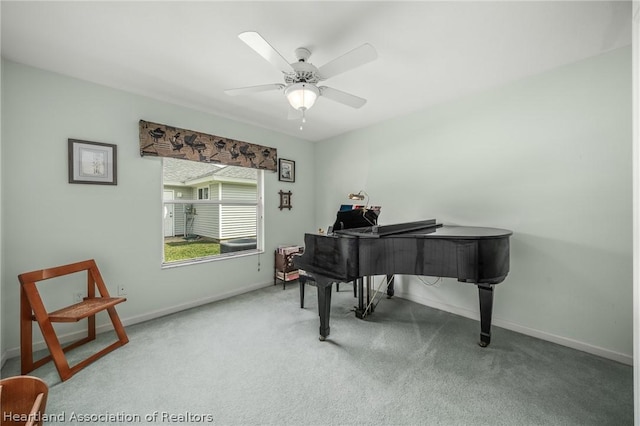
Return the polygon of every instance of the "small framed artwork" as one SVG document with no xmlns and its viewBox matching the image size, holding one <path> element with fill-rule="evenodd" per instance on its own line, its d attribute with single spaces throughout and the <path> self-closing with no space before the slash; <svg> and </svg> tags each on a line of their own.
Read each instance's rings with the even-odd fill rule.
<svg viewBox="0 0 640 426">
<path fill-rule="evenodd" d="M 73 139 L 68 139 L 68 149 L 69 183 L 117 185 L 117 146 L 112 144 L 85 141 Z"/>
<path fill-rule="evenodd" d="M 292 208 L 291 201 L 292 192 L 290 191 L 285 192 L 281 191 L 279 191 L 280 197 L 280 202 L 279 209 L 281 210 L 285 208 L 291 209 Z"/>
<path fill-rule="evenodd" d="M 279 158 L 279 180 L 287 182 L 295 182 L 295 161 Z"/>
</svg>

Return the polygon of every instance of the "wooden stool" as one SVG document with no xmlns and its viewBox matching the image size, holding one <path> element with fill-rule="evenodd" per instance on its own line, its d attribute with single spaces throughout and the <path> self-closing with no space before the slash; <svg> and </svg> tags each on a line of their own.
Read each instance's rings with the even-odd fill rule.
<svg viewBox="0 0 640 426">
<path fill-rule="evenodd" d="M 300 295 L 300 307 L 304 308 L 305 289 L 305 285 L 317 286 L 316 283 L 315 277 L 303 270 L 299 270 L 299 278 L 298 276 Z M 354 294 L 354 297 L 357 297 L 357 289 L 355 281 L 352 282 Z M 336 292 L 340 291 L 339 287 L 341 283 L 336 283 Z"/>
<path fill-rule="evenodd" d="M 43 424 L 43 414 L 45 413 L 48 391 L 48 387 L 44 381 L 36 377 L 26 376 L 16 376 L 0 380 L 0 404 L 1 408 L 0 417 L 2 425 L 25 425 L 27 426 Z"/>
<path fill-rule="evenodd" d="M 93 259 L 71 264 L 20 274 L 18 277 L 21 284 L 20 299 L 20 321 L 21 367 L 22 375 L 30 372 L 53 359 L 62 381 L 66 380 L 81 369 L 101 357 L 128 342 L 127 336 L 115 308 L 116 304 L 126 301 L 124 297 L 110 297 L 102 277 L 94 260 Z M 47 312 L 38 291 L 36 283 L 41 281 L 87 270 L 87 296 L 80 302 L 53 312 Z M 95 315 L 103 310 L 107 311 L 118 337 L 117 341 L 73 366 L 70 367 L 64 354 L 65 352 L 94 340 L 96 336 Z M 88 321 L 87 336 L 62 348 L 52 324 L 58 322 L 77 322 L 86 317 Z M 32 334 L 32 321 L 37 321 L 50 354 L 36 361 L 33 360 Z M 96 298 L 96 286 L 100 294 Z"/>
<path fill-rule="evenodd" d="M 316 282 L 314 277 L 308 274 L 304 271 L 300 271 L 298 279 L 299 283 L 300 297 L 300 308 L 304 308 L 305 285 L 306 284 L 313 285 L 311 286 L 316 286 Z"/>
</svg>

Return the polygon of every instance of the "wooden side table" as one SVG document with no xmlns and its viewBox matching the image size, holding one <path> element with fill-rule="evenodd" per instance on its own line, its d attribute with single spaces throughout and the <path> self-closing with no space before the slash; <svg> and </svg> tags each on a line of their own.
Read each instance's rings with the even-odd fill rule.
<svg viewBox="0 0 640 426">
<path fill-rule="evenodd" d="M 275 250 L 274 273 L 274 285 L 276 285 L 278 281 L 282 281 L 283 289 L 285 289 L 285 284 L 290 281 L 294 281 L 298 279 L 299 275 L 299 270 L 293 266 L 293 257 L 302 253 L 304 248 L 297 246 L 289 246 L 287 247 L 281 247 Z"/>
</svg>

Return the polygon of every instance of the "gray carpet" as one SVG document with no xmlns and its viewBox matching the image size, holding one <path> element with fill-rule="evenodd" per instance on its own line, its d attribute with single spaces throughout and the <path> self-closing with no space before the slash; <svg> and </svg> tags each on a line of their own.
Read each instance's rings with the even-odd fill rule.
<svg viewBox="0 0 640 426">
<path fill-rule="evenodd" d="M 492 344 L 487 348 L 478 347 L 479 323 L 398 298 L 382 300 L 373 315 L 365 320 L 356 319 L 351 311 L 356 300 L 345 285 L 333 296 L 331 334 L 326 342 L 319 342 L 316 288 L 307 287 L 306 308 L 300 310 L 297 283 L 287 287 L 273 286 L 155 320 L 127 327 L 130 343 L 94 363 L 63 383 L 51 363 L 32 372 L 50 385 L 47 414 L 64 416 L 65 424 L 79 424 L 93 414 L 100 424 L 107 413 L 117 420 L 108 424 L 126 424 L 131 418 L 145 424 L 296 425 L 633 425 L 633 380 L 632 367 L 496 327 L 492 331 Z M 19 374 L 19 358 L 8 360 L 2 371 L 2 378 Z M 85 348 L 73 350 L 69 356 L 82 357 Z M 111 333 L 104 333 L 96 343 L 112 338 Z"/>
</svg>

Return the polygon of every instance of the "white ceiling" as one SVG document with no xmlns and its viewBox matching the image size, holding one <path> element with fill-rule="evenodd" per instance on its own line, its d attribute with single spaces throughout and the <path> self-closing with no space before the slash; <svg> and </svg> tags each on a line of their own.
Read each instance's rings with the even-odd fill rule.
<svg viewBox="0 0 640 426">
<path fill-rule="evenodd" d="M 2 56 L 6 59 L 223 116 L 310 140 L 320 140 L 496 86 L 614 49 L 631 44 L 631 1 L 559 1 L 503 1 L 321 2 L 302 1 L 266 2 L 177 2 L 59 2 L 1 1 Z M 371 43 L 378 51 L 378 60 L 332 78 L 322 84 L 368 99 L 366 106 L 356 110 L 321 97 L 307 113 L 307 122 L 301 132 L 298 120 L 288 120 L 288 105 L 282 92 L 264 92 L 238 97 L 226 96 L 223 89 L 282 82 L 282 73 L 244 44 L 236 35 L 247 30 L 257 31 L 291 62 L 295 61 L 294 49 L 304 46 L 313 52 L 309 61 L 318 67 L 364 43 Z"/>
</svg>

